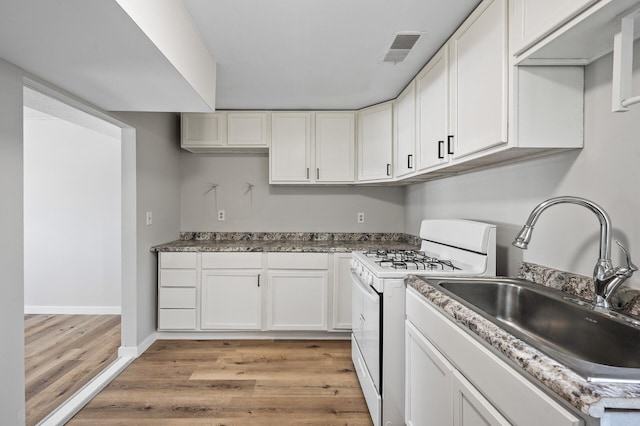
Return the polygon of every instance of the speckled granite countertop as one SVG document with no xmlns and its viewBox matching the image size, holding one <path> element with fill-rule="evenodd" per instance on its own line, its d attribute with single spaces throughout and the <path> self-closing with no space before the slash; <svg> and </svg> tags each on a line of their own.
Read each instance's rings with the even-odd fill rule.
<svg viewBox="0 0 640 426">
<path fill-rule="evenodd" d="M 416 290 L 460 326 L 469 330 L 494 348 L 504 356 L 520 367 L 542 385 L 582 412 L 592 417 L 601 418 L 605 409 L 629 409 L 640 410 L 640 384 L 598 383 L 588 382 L 568 368 L 520 340 L 473 311 L 433 287 L 418 277 L 409 275 L 405 280 L 408 285 Z M 588 278 L 560 272 L 532 264 L 524 263 L 520 270 L 519 277 L 527 279 L 544 277 L 548 280 L 541 284 L 561 289 L 572 294 L 583 291 Z M 629 288 L 628 293 L 634 293 L 637 299 L 637 291 Z M 635 310 L 638 306 L 632 306 L 629 310 Z"/>
<path fill-rule="evenodd" d="M 397 233 L 305 233 L 283 232 L 240 233 L 230 232 L 219 233 L 209 232 L 182 232 L 179 240 L 157 245 L 150 249 L 154 252 L 314 252 L 347 253 L 355 251 L 383 248 L 392 249 L 419 249 L 420 242 L 419 238 L 407 234 Z"/>
</svg>

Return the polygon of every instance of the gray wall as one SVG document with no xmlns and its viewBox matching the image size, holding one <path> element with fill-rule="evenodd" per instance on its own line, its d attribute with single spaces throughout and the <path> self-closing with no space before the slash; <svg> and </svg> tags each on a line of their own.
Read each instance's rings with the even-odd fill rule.
<svg viewBox="0 0 640 426">
<path fill-rule="evenodd" d="M 21 71 L 0 59 L 0 138 L 0 192 L 3 206 L 0 212 L 0 233 L 3 238 L 3 243 L 0 247 L 0 267 L 3 277 L 0 301 L 0 342 L 0 360 L 0 411 L 3 421 L 7 424 L 19 425 L 24 423 L 25 396 L 24 367 L 23 271 L 23 174 L 22 143 L 23 121 L 23 83 Z"/>
<path fill-rule="evenodd" d="M 251 231 L 255 232 L 284 231 L 315 232 L 404 232 L 404 189 L 396 187 L 278 186 L 268 184 L 268 158 L 266 154 L 236 154 L 214 155 L 192 154 L 184 151 L 181 156 L 181 231 Z M 216 213 L 219 209 L 225 210 L 226 219 L 222 222 L 217 220 Z M 357 212 L 365 212 L 365 224 L 357 224 Z M 217 188 L 208 192 L 212 184 L 218 184 Z M 254 184 L 253 190 L 249 191 L 247 183 Z"/>
<path fill-rule="evenodd" d="M 123 289 L 123 315 L 132 311 L 127 309 L 134 302 L 135 322 L 135 335 L 131 334 L 132 330 L 124 330 L 124 346 L 137 346 L 149 338 L 156 331 L 156 296 L 157 274 L 157 255 L 149 251 L 151 246 L 176 239 L 179 233 L 180 214 L 179 175 L 179 115 L 171 113 L 148 113 L 126 112 L 110 114 L 114 117 L 136 128 L 136 202 L 137 238 L 136 246 L 137 268 L 136 293 L 127 298 L 127 291 Z M 151 211 L 153 215 L 153 223 L 150 227 L 146 225 L 146 211 Z"/>
<path fill-rule="evenodd" d="M 595 216 L 586 209 L 572 205 L 557 205 L 543 213 L 535 229 L 529 249 L 523 252 L 511 246 L 511 241 L 528 216 L 532 208 L 547 198 L 562 195 L 582 196 L 599 204 L 610 214 L 614 228 L 614 237 L 619 239 L 627 246 L 636 262 L 640 262 L 640 202 L 638 184 L 640 157 L 640 108 L 624 113 L 611 113 L 611 99 L 612 57 L 608 55 L 587 67 L 585 77 L 585 145 L 582 150 L 555 155 L 406 187 L 405 219 L 407 232 L 414 234 L 422 218 L 459 217 L 495 222 L 498 226 L 499 263 L 498 273 L 510 275 L 515 274 L 517 264 L 522 260 L 550 266 L 563 270 L 590 276 L 598 254 L 598 222 Z M 614 265 L 620 263 L 620 252 L 616 246 L 613 250 Z M 628 283 L 640 289 L 640 273 Z M 640 80 L 640 69 L 634 69 L 635 81 Z M 640 44 L 636 44 L 636 56 L 640 55 Z"/>
</svg>

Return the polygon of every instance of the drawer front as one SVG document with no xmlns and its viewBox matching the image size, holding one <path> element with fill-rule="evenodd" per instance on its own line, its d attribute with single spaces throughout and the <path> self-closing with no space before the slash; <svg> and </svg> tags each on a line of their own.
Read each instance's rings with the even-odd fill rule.
<svg viewBox="0 0 640 426">
<path fill-rule="evenodd" d="M 328 269 L 329 261 L 329 253 L 267 253 L 267 264 L 269 269 Z"/>
<path fill-rule="evenodd" d="M 205 269 L 250 269 L 248 268 L 258 269 L 262 268 L 262 259 L 263 255 L 260 251 L 253 253 L 202 253 L 202 268 Z"/>
<path fill-rule="evenodd" d="M 196 270 L 184 270 L 164 269 L 160 269 L 160 276 L 159 281 L 161 287 L 196 287 L 197 277 Z"/>
<path fill-rule="evenodd" d="M 179 269 L 196 268 L 197 264 L 197 253 L 188 253 L 160 252 L 160 268 L 168 268 Z"/>
<path fill-rule="evenodd" d="M 179 308 L 196 309 L 196 288 L 160 288 L 159 293 L 159 298 L 158 302 L 159 308 Z"/>
<path fill-rule="evenodd" d="M 162 330 L 195 330 L 196 324 L 196 309 L 160 309 L 158 317 L 158 328 Z"/>
</svg>

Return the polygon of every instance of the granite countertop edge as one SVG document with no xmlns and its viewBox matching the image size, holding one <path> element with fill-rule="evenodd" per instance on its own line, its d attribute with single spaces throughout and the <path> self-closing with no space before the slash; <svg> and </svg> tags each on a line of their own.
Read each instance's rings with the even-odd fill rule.
<svg viewBox="0 0 640 426">
<path fill-rule="evenodd" d="M 348 253 L 355 251 L 383 248 L 390 249 L 418 249 L 420 244 L 420 238 L 408 234 L 392 233 L 254 233 L 186 233 L 182 232 L 180 239 L 151 247 L 151 252 L 293 252 L 316 253 Z"/>
<path fill-rule="evenodd" d="M 640 384 L 610 383 L 600 383 L 589 382 L 567 367 L 522 341 L 447 295 L 439 291 L 417 276 L 409 275 L 405 280 L 408 286 L 413 288 L 459 326 L 483 340 L 527 374 L 544 387 L 583 413 L 595 418 L 603 417 L 605 409 L 640 409 Z"/>
</svg>

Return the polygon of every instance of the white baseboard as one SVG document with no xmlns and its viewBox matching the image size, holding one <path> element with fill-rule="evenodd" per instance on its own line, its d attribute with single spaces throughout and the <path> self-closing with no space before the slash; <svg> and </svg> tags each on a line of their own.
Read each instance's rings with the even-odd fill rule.
<svg viewBox="0 0 640 426">
<path fill-rule="evenodd" d="M 149 348 L 157 339 L 157 333 L 153 333 L 141 343 L 137 346 L 134 347 L 130 346 L 121 346 L 118 350 L 118 357 L 128 357 L 137 358 Z"/>
<path fill-rule="evenodd" d="M 65 315 L 121 315 L 121 306 L 36 306 L 32 305 L 30 306 L 24 306 L 24 314 L 39 314 L 50 315 L 54 314 Z"/>
<path fill-rule="evenodd" d="M 168 331 L 156 332 L 157 340 L 239 340 L 243 339 L 260 340 L 266 339 L 315 340 L 349 340 L 351 335 L 351 331 L 338 332 L 316 331 L 230 331 L 194 332 L 190 331 L 184 332 L 178 331 L 174 332 Z"/>
<path fill-rule="evenodd" d="M 55 410 L 41 421 L 37 426 L 59 426 L 63 425 L 70 419 L 119 374 L 132 362 L 134 358 L 120 357 L 83 387 L 74 394 Z"/>
</svg>

